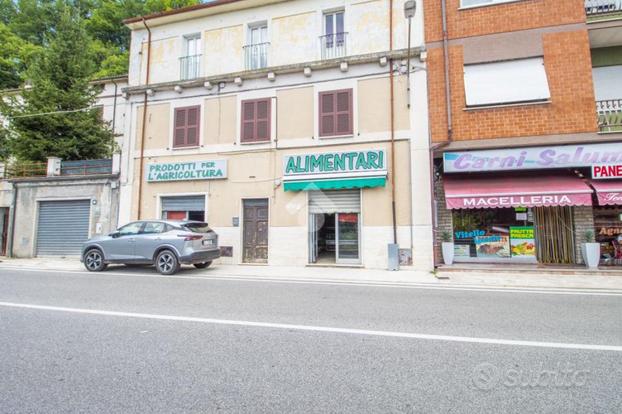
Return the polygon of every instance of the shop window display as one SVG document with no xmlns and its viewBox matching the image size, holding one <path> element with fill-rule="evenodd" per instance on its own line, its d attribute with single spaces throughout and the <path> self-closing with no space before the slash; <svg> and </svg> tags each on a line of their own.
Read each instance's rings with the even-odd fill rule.
<svg viewBox="0 0 622 414">
<path fill-rule="evenodd" d="M 534 219 L 531 209 L 525 208 L 499 208 L 478 210 L 474 209 L 453 211 L 453 234 L 455 250 L 455 260 L 465 262 L 495 262 L 499 261 L 536 262 L 536 251 L 534 229 Z"/>
<path fill-rule="evenodd" d="M 598 207 L 594 209 L 594 220 L 596 240 L 601 246 L 601 265 L 609 265 L 622 266 L 622 207 Z"/>
</svg>

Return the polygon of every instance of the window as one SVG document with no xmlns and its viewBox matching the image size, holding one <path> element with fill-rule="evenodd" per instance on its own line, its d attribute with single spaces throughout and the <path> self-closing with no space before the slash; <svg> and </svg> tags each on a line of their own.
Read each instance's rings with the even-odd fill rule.
<svg viewBox="0 0 622 414">
<path fill-rule="evenodd" d="M 118 232 L 120 236 L 122 236 L 135 235 L 139 233 L 144 223 L 142 222 L 134 222 L 121 227 Z"/>
<path fill-rule="evenodd" d="M 198 146 L 199 142 L 200 122 L 200 106 L 194 106 L 192 107 L 176 108 L 174 118 L 174 132 L 173 147 L 176 148 Z"/>
<path fill-rule="evenodd" d="M 141 233 L 144 234 L 158 234 L 166 232 L 166 224 L 158 222 L 146 222 L 144 228 Z"/>
<path fill-rule="evenodd" d="M 200 74 L 201 46 L 201 39 L 200 34 L 196 34 L 192 35 L 184 36 L 184 54 L 180 59 L 180 63 L 181 79 L 184 80 L 199 78 Z"/>
<path fill-rule="evenodd" d="M 330 136 L 351 135 L 353 132 L 353 114 L 352 89 L 323 92 L 319 93 L 319 136 Z"/>
<path fill-rule="evenodd" d="M 321 38 L 322 54 L 322 59 L 327 59 L 341 57 L 346 55 L 346 36 L 344 24 L 344 11 L 337 11 L 324 14 L 324 33 Z"/>
<path fill-rule="evenodd" d="M 521 1 L 519 0 L 461 0 L 461 7 L 465 8 L 468 7 L 482 6 L 503 3 Z"/>
<path fill-rule="evenodd" d="M 521 103 L 544 101 L 550 99 L 550 94 L 543 58 L 531 58 L 518 60 L 490 63 L 464 65 L 464 77 L 466 100 L 466 106 L 471 107 L 500 104 Z"/>
<path fill-rule="evenodd" d="M 241 142 L 245 143 L 252 142 L 263 142 L 270 141 L 271 133 L 271 102 L 270 98 L 255 100 L 247 100 L 242 102 L 241 117 Z"/>
<path fill-rule="evenodd" d="M 260 23 L 248 27 L 248 42 L 244 49 L 245 49 L 245 62 L 247 70 L 255 70 L 264 68 L 268 66 L 267 59 L 268 45 L 269 47 L 267 24 L 265 23 Z"/>
</svg>

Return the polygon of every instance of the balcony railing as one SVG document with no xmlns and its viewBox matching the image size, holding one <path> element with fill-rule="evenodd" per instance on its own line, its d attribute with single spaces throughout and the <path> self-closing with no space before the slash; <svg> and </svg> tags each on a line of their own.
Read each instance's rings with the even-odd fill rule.
<svg viewBox="0 0 622 414">
<path fill-rule="evenodd" d="M 63 161 L 61 161 L 61 175 L 64 176 L 89 175 L 108 174 L 112 174 L 112 159 L 100 159 L 96 160 Z"/>
<path fill-rule="evenodd" d="M 266 42 L 262 43 L 248 45 L 244 46 L 245 64 L 246 70 L 255 70 L 265 68 L 268 66 L 268 51 L 270 43 Z"/>
<path fill-rule="evenodd" d="M 320 36 L 321 50 L 321 56 L 322 60 L 338 58 L 346 56 L 347 52 L 347 35 L 346 31 L 341 33 L 337 33 Z"/>
<path fill-rule="evenodd" d="M 0 179 L 28 178 L 33 177 L 42 177 L 46 176 L 47 172 L 47 163 L 43 162 L 12 162 L 4 166 Z"/>
<path fill-rule="evenodd" d="M 585 0 L 585 8 L 587 16 L 597 16 L 615 13 L 622 13 L 622 0 Z"/>
<path fill-rule="evenodd" d="M 612 100 L 607 100 L 597 101 L 596 104 L 599 128 L 600 132 L 622 132 L 622 99 L 616 99 Z"/>
<path fill-rule="evenodd" d="M 200 69 L 201 55 L 190 55 L 186 56 L 180 57 L 180 74 L 181 80 L 189 80 L 198 78 L 200 75 Z"/>
</svg>

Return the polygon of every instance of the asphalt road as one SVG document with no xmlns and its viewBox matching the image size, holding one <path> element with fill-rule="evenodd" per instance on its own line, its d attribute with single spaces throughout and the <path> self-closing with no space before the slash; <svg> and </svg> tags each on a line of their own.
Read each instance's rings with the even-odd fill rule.
<svg viewBox="0 0 622 414">
<path fill-rule="evenodd" d="M 622 295 L 613 293 L 525 291 L 496 289 L 482 290 L 341 284 L 207 278 L 209 271 L 185 271 L 181 277 L 157 277 L 150 269 L 96 274 L 0 269 L 0 413 L 49 413 L 298 412 L 463 413 L 481 412 L 622 413 Z"/>
</svg>

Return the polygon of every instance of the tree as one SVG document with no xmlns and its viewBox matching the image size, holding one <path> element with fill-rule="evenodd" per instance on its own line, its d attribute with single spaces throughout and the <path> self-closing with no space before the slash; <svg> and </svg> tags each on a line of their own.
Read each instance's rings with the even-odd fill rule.
<svg viewBox="0 0 622 414">
<path fill-rule="evenodd" d="M 93 107 L 98 90 L 89 83 L 95 68 L 91 51 L 86 47 L 90 41 L 83 20 L 75 9 L 64 7 L 60 12 L 59 19 L 55 31 L 44 39 L 47 45 L 26 73 L 33 87 L 24 89 L 18 98 L 13 98 L 6 102 L 0 102 L 0 111 L 9 119 L 9 146 L 13 155 L 19 159 L 34 161 L 44 161 L 49 156 L 56 156 L 68 160 L 101 158 L 110 155 L 113 138 L 112 131 L 102 122 L 98 109 Z"/>
<path fill-rule="evenodd" d="M 19 87 L 23 80 L 22 76 L 26 68 L 40 49 L 12 33 L 6 25 L 0 22 L 0 51 L 0 89 L 10 89 Z"/>
</svg>

